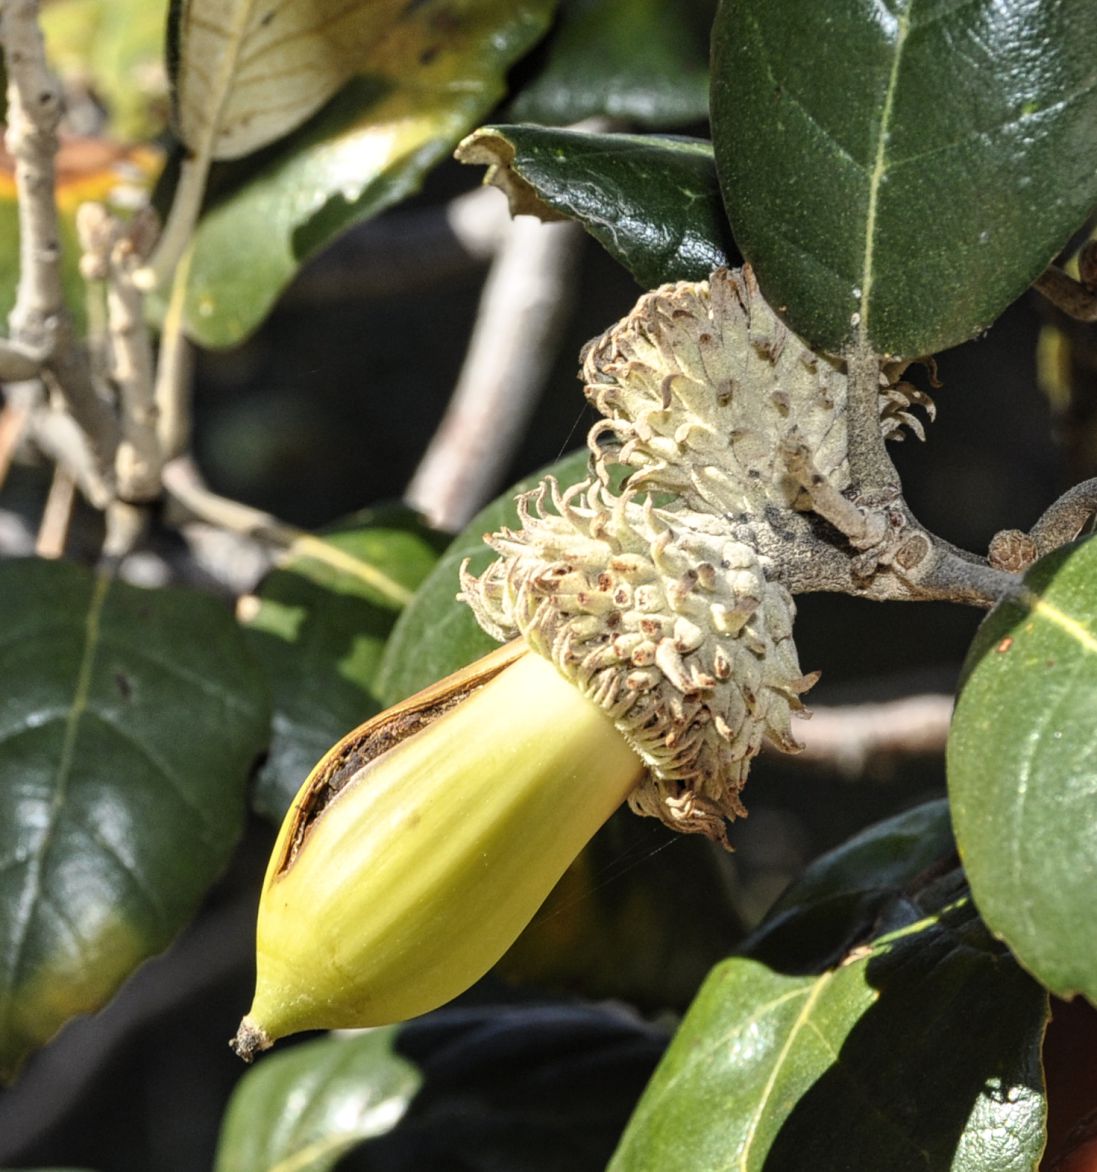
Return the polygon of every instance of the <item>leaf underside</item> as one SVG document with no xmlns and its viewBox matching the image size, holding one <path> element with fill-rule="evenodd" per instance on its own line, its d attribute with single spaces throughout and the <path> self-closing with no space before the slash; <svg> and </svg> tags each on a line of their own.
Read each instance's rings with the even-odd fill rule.
<svg viewBox="0 0 1097 1172">
<path fill-rule="evenodd" d="M 233 345 L 254 331 L 303 262 L 352 225 L 373 216 L 417 191 L 424 177 L 504 94 L 506 70 L 546 31 L 556 0 L 423 0 L 415 4 L 383 5 L 391 25 L 358 56 L 351 80 L 298 130 L 252 158 L 214 171 L 211 180 L 220 193 L 199 221 L 189 270 L 185 309 L 186 331 L 196 341 L 211 348 Z"/>
</svg>

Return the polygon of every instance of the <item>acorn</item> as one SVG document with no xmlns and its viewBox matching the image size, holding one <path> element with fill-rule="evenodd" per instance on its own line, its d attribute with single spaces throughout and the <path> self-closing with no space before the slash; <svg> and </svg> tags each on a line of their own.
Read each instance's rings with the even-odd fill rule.
<svg viewBox="0 0 1097 1172">
<path fill-rule="evenodd" d="M 545 661 L 517 640 L 356 729 L 325 755 L 301 788 L 283 824 L 268 866 L 258 911 L 256 996 L 231 1045 L 247 1061 L 282 1036 L 309 1029 L 375 1026 L 414 1018 L 451 1000 L 483 975 L 516 939 L 567 867 L 638 781 L 645 766 L 604 713 Z"/>
<path fill-rule="evenodd" d="M 791 723 L 817 673 L 802 674 L 792 634 L 795 607 L 781 560 L 801 555 L 788 541 L 814 500 L 787 462 L 789 451 L 809 453 L 813 480 L 839 495 L 850 489 L 846 374 L 837 360 L 816 354 L 782 324 L 746 267 L 656 289 L 583 352 L 585 395 L 603 417 L 589 432 L 590 475 L 564 492 L 550 477 L 517 501 L 520 525 L 485 537 L 498 558 L 477 576 L 462 566 L 461 593 L 483 628 L 507 646 L 354 731 L 327 754 L 306 781 L 282 827 L 268 870 L 259 910 L 256 997 L 233 1045 L 246 1060 L 284 1034 L 305 1029 L 386 1024 L 422 1014 L 460 994 L 502 956 L 586 842 L 626 796 L 633 811 L 726 844 L 726 822 L 746 814 L 739 795 L 763 742 L 795 752 Z M 886 437 L 915 424 L 908 409 L 921 398 L 881 374 L 880 427 Z"/>
</svg>

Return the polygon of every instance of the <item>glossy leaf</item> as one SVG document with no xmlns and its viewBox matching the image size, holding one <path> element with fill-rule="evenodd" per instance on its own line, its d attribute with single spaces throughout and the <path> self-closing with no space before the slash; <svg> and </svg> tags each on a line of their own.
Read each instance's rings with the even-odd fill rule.
<svg viewBox="0 0 1097 1172">
<path fill-rule="evenodd" d="M 423 1079 L 417 1067 L 394 1052 L 395 1029 L 387 1028 L 351 1036 L 322 1038 L 268 1057 L 246 1075 L 232 1097 L 223 1125 L 213 1172 L 328 1172 L 342 1155 L 362 1141 L 391 1131 L 405 1114 Z"/>
<path fill-rule="evenodd" d="M 270 749 L 255 790 L 254 803 L 260 812 L 279 823 L 298 788 L 323 753 L 344 734 L 381 709 L 372 688 L 386 640 L 399 613 L 437 558 L 439 542 L 407 508 L 392 506 L 358 514 L 301 543 L 262 583 L 256 599 L 241 607 L 249 644 L 269 680 L 274 706 Z"/>
<path fill-rule="evenodd" d="M 535 475 L 515 485 L 482 510 L 449 545 L 398 620 L 387 644 L 376 680 L 377 695 L 385 706 L 391 705 L 468 664 L 497 646 L 497 642 L 480 629 L 469 607 L 457 600 L 460 566 L 467 557 L 473 572 L 479 572 L 496 557 L 483 540 L 483 536 L 503 526 L 515 526 L 519 523 L 513 497 L 534 487 L 545 473 L 552 473 L 564 487 L 579 481 L 587 474 L 587 452 L 583 448 Z"/>
<path fill-rule="evenodd" d="M 214 1172 L 324 1172 L 331 1168 L 411 1172 L 455 1166 L 471 1172 L 521 1168 L 525 1172 L 601 1172 L 628 1113 L 666 1043 L 662 1032 L 617 1012 L 579 1006 L 536 1004 L 444 1010 L 401 1026 L 315 1040 L 262 1059 L 242 1081 L 227 1109 Z"/>
<path fill-rule="evenodd" d="M 374 215 L 417 190 L 425 175 L 503 94 L 505 71 L 544 33 L 556 0 L 429 0 L 425 3 L 400 4 L 391 28 L 358 64 L 358 75 L 330 103 L 297 132 L 246 167 L 243 174 L 220 176 L 221 195 L 199 222 L 191 263 L 185 311 L 188 334 L 206 346 L 231 346 L 253 330 L 303 262 L 349 226 Z"/>
<path fill-rule="evenodd" d="M 848 954 L 839 967 L 803 976 L 777 970 L 748 955 L 732 958 L 712 971 L 640 1102 L 610 1166 L 611 1172 L 735 1167 L 746 1172 L 826 1172 L 876 1168 L 897 1172 L 951 1169 L 955 1172 L 1032 1172 L 1044 1144 L 1044 1110 L 1040 1050 L 1047 1013 L 1046 995 L 990 936 L 952 880 L 941 883 L 929 915 Z"/>
<path fill-rule="evenodd" d="M 1088 0 L 976 0 L 967 3 L 851 0 L 806 5 L 795 0 L 723 0 L 713 30 L 712 124 L 718 169 L 735 237 L 771 304 L 784 307 L 789 325 L 811 343 L 837 352 L 856 337 L 879 352 L 916 356 L 953 346 L 985 330 L 1055 256 L 1097 202 L 1097 97 L 1091 51 L 1097 40 L 1097 8 Z"/>
<path fill-rule="evenodd" d="M 904 916 L 909 906 L 904 892 L 915 889 L 922 874 L 955 864 L 955 854 L 947 801 L 930 802 L 871 826 L 812 863 L 805 873 L 774 903 L 751 939 L 751 952 L 785 971 L 810 972 L 837 962 L 854 945 L 882 927 L 881 916 Z"/>
<path fill-rule="evenodd" d="M 1097 541 L 1090 539 L 1044 558 L 1025 575 L 1029 592 L 1021 602 L 1001 603 L 983 623 L 971 650 L 951 732 L 948 753 L 949 787 L 958 844 L 977 904 L 991 928 L 1006 941 L 1023 964 L 1054 992 L 1065 999 L 1080 991 L 1097 1003 L 1097 930 L 1092 913 L 1097 884 L 1097 819 L 1093 818 L 1097 779 Z"/>
<path fill-rule="evenodd" d="M 599 116 L 624 121 L 635 126 L 657 128 L 705 120 L 708 113 L 708 35 L 715 9 L 715 0 L 565 0 L 556 29 L 547 44 L 543 65 L 522 88 L 507 112 L 517 121 L 564 125 Z"/>
<path fill-rule="evenodd" d="M 209 597 L 176 590 L 145 591 L 57 562 L 19 561 L 0 564 L 0 602 L 5 617 L 0 673 L 7 683 L 0 716 L 0 886 L 0 1077 L 10 1077 L 28 1052 L 48 1040 L 68 1018 L 100 1007 L 141 960 L 163 949 L 190 916 L 228 859 L 243 824 L 245 783 L 250 765 L 265 742 L 269 718 L 264 684 L 229 613 Z"/>
<path fill-rule="evenodd" d="M 84 202 L 97 201 L 124 215 L 133 205 L 135 195 L 147 192 L 160 168 L 161 156 L 157 150 L 145 147 L 125 148 L 105 140 L 90 138 L 66 138 L 62 143 L 56 158 L 56 188 L 62 256 L 62 278 L 67 304 L 79 328 L 83 328 L 86 312 L 86 286 L 79 272 L 80 251 L 75 226 L 76 209 Z M 19 271 L 19 244 L 18 213 L 13 160 L 0 145 L 0 318 L 6 318 L 14 303 Z"/>
<path fill-rule="evenodd" d="M 672 280 L 701 280 L 735 253 L 721 203 L 711 144 L 697 139 L 598 133 L 516 125 L 483 127 L 464 141 L 457 150 L 459 161 L 489 165 L 488 180 L 506 192 L 512 214 L 533 214 L 545 219 L 574 218 L 647 289 Z"/>
<path fill-rule="evenodd" d="M 107 128 L 112 137 L 129 143 L 151 139 L 164 130 L 169 110 L 168 82 L 164 65 L 164 42 L 169 0 L 55 0 L 42 8 L 41 21 L 50 62 L 66 84 L 91 94 L 107 115 Z"/>
<path fill-rule="evenodd" d="M 416 1064 L 423 1077 L 423 1088 L 393 1132 L 368 1141 L 346 1157 L 339 1172 L 422 1172 L 452 1168 L 473 1172 L 602 1172 L 627 1116 L 665 1045 L 665 1034 L 619 1010 L 551 1003 L 444 1010 L 401 1027 L 394 1050 Z"/>
</svg>

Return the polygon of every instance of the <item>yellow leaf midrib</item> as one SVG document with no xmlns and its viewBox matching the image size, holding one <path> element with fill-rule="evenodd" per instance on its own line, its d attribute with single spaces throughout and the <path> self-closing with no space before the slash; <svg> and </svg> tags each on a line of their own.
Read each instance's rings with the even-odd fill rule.
<svg viewBox="0 0 1097 1172">
<path fill-rule="evenodd" d="M 892 63 L 882 108 L 872 169 L 868 176 L 868 198 L 865 227 L 865 244 L 861 269 L 860 296 L 858 307 L 857 336 L 862 347 L 868 347 L 871 295 L 875 277 L 874 269 L 879 197 L 889 164 L 888 149 L 888 137 L 905 43 L 910 30 L 909 6 L 898 15 Z"/>
</svg>

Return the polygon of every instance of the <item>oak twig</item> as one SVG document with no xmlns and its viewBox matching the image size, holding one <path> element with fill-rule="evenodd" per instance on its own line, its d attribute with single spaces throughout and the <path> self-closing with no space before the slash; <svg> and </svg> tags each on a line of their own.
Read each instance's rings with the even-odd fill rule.
<svg viewBox="0 0 1097 1172">
<path fill-rule="evenodd" d="M 546 224 L 523 216 L 511 223 L 485 285 L 475 328 L 449 408 L 405 493 L 405 499 L 439 529 L 457 532 L 475 513 L 497 487 L 551 370 L 563 323 L 570 306 L 568 293 L 583 233 L 575 223 Z"/>
<path fill-rule="evenodd" d="M 14 161 L 20 236 L 20 269 L 15 304 L 9 317 L 11 353 L 27 358 L 41 356 L 41 370 L 64 400 L 70 413 L 87 435 L 102 481 L 108 485 L 117 432 L 111 409 L 97 396 L 86 358 L 78 344 L 64 300 L 61 273 L 61 248 L 54 190 L 58 124 L 61 116 L 61 90 L 46 62 L 36 0 L 8 0 L 0 10 L 0 38 L 3 42 L 8 76 L 8 122 L 5 143 Z"/>
<path fill-rule="evenodd" d="M 208 488 L 203 482 L 193 462 L 189 457 L 183 456 L 170 461 L 164 466 L 162 474 L 163 487 L 167 497 L 190 515 L 236 533 L 259 539 L 279 548 L 288 549 L 304 532 L 261 510 L 221 496 Z"/>
<path fill-rule="evenodd" d="M 50 559 L 60 558 L 64 552 L 75 496 L 75 480 L 65 465 L 57 463 L 54 468 L 51 483 L 38 532 L 35 550 L 37 556 Z"/>
<path fill-rule="evenodd" d="M 5 338 L 0 338 L 0 382 L 21 381 L 37 377 L 49 354 L 48 347 L 37 348 Z"/>
<path fill-rule="evenodd" d="M 198 471 L 189 457 L 179 457 L 165 465 L 163 472 L 163 486 L 168 499 L 188 515 L 234 533 L 253 538 L 273 548 L 282 556 L 304 556 L 326 563 L 334 568 L 358 578 L 398 607 L 405 606 L 412 596 L 412 591 L 380 569 L 347 553 L 323 538 L 284 522 L 266 512 L 221 496 L 204 485 Z"/>
<path fill-rule="evenodd" d="M 810 450 L 793 431 L 779 450 L 786 469 L 809 496 L 814 517 L 789 518 L 775 548 L 765 551 L 787 588 L 794 593 L 833 591 L 880 600 L 948 600 L 987 608 L 1019 589 L 1021 579 L 1007 568 L 951 546 L 918 523 L 903 497 L 899 477 L 887 452 L 881 421 L 881 389 L 885 387 L 879 358 L 864 348 L 852 350 L 847 360 L 848 391 L 847 412 L 849 487 L 841 491 L 816 469 Z M 835 542 L 835 531 L 845 542 Z"/>
<path fill-rule="evenodd" d="M 114 497 L 113 484 L 104 478 L 101 465 L 90 445 L 86 434 L 68 412 L 55 408 L 43 407 L 34 411 L 29 420 L 29 436 L 38 450 L 53 462 L 63 464 L 73 477 L 85 498 L 96 508 L 104 509 Z"/>
<path fill-rule="evenodd" d="M 932 755 L 944 753 L 954 702 L 953 697 L 943 694 L 923 694 L 890 701 L 831 707 L 811 707 L 811 719 L 796 726 L 796 733 L 804 748 L 789 760 L 805 764 L 831 766 L 847 776 L 860 775 L 869 759 L 886 756 Z"/>
<path fill-rule="evenodd" d="M 125 226 L 100 208 L 100 214 L 109 221 L 106 274 L 108 365 L 110 379 L 118 394 L 121 423 L 121 437 L 116 456 L 116 471 L 120 496 L 127 501 L 149 500 L 159 495 L 163 461 L 158 432 L 158 411 L 154 396 L 154 357 L 144 313 L 144 295 L 134 282 L 134 276 L 151 244 L 156 229 L 151 213 L 137 216 Z M 85 205 L 85 212 L 98 205 Z"/>
<path fill-rule="evenodd" d="M 1070 489 L 1051 505 L 1030 529 L 1029 534 L 1035 545 L 1037 556 L 1042 556 L 1078 537 L 1087 524 L 1097 516 L 1097 477 L 1082 482 Z"/>
<path fill-rule="evenodd" d="M 1051 265 L 1036 280 L 1033 287 L 1053 304 L 1069 316 L 1081 322 L 1097 322 L 1097 293 L 1072 277 L 1056 265 Z"/>
</svg>

